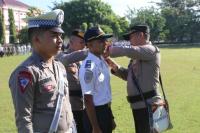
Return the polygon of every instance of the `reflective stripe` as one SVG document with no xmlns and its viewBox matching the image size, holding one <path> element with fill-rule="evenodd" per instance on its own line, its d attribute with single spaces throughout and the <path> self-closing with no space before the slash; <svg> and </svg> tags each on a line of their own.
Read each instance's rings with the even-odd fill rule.
<svg viewBox="0 0 200 133">
<path fill-rule="evenodd" d="M 64 96 L 64 82 L 63 77 L 60 77 L 60 79 L 58 83 L 58 85 L 59 89 L 58 87 L 59 94 L 57 103 L 56 110 L 54 114 L 54 115 L 49 131 L 49 133 L 55 133 L 57 130 L 58 124 L 62 109 L 62 105 Z"/>
</svg>

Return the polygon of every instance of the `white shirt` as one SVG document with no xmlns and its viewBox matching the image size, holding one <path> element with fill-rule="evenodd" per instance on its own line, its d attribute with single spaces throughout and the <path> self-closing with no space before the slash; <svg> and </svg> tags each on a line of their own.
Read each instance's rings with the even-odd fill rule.
<svg viewBox="0 0 200 133">
<path fill-rule="evenodd" d="M 3 48 L 4 47 L 0 46 L 0 51 L 3 52 Z"/>
<path fill-rule="evenodd" d="M 93 54 L 89 52 L 87 57 L 83 62 L 79 71 L 79 77 L 81 85 L 82 93 L 84 94 L 88 94 L 93 96 L 93 101 L 95 106 L 103 105 L 108 103 L 111 102 L 111 92 L 110 79 L 110 75 L 109 68 L 103 57 L 99 58 Z"/>
</svg>

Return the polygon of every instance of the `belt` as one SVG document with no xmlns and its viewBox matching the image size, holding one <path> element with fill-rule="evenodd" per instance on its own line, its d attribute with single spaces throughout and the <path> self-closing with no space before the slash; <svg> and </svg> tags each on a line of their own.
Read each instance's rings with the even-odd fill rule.
<svg viewBox="0 0 200 133">
<path fill-rule="evenodd" d="M 138 95 L 134 96 L 127 96 L 127 101 L 130 103 L 135 103 L 139 101 L 143 101 L 142 97 L 140 96 L 142 95 Z M 145 100 L 153 97 L 157 95 L 158 95 L 156 90 L 154 90 L 147 92 L 143 93 L 144 98 Z"/>
<path fill-rule="evenodd" d="M 110 107 L 109 106 L 109 104 L 105 104 L 103 105 L 95 106 L 95 109 L 102 109 Z"/>
<path fill-rule="evenodd" d="M 82 91 L 80 90 L 69 90 L 69 96 L 77 96 L 82 97 Z"/>
<path fill-rule="evenodd" d="M 72 128 L 71 128 L 66 131 L 61 132 L 63 133 L 72 133 Z M 45 133 L 43 132 L 32 132 L 35 133 Z M 54 133 L 56 133 L 55 131 Z"/>
</svg>

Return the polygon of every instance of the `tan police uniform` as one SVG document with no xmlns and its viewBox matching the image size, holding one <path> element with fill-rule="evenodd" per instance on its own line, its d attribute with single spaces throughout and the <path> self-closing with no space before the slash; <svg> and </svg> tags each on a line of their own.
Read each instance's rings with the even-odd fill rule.
<svg viewBox="0 0 200 133">
<path fill-rule="evenodd" d="M 64 53 L 66 52 L 60 52 L 57 56 L 56 54 L 56 59 L 57 59 L 62 62 L 64 66 L 67 66 L 72 63 L 78 62 L 85 59 L 88 53 L 88 51 L 86 48 L 85 50 L 81 50 L 72 52 L 68 52 Z"/>
<path fill-rule="evenodd" d="M 122 47 L 114 46 L 110 48 L 110 56 L 113 57 L 122 56 L 126 56 L 131 59 L 131 60 L 127 69 L 122 67 L 115 73 L 114 74 L 120 77 L 125 80 L 127 80 L 127 90 L 128 96 L 133 97 L 133 102 L 130 102 L 131 108 L 136 109 L 145 108 L 145 105 L 141 98 L 137 98 L 141 96 L 140 95 L 132 79 L 132 68 L 135 75 L 143 92 L 147 94 L 147 101 L 152 100 L 153 96 L 157 95 L 157 89 L 159 85 L 159 79 L 160 59 L 160 53 L 158 48 L 154 46 L 150 43 L 147 44 L 142 46 L 126 46 Z"/>
<path fill-rule="evenodd" d="M 79 133 L 84 133 L 83 118 L 83 98 L 80 84 L 78 74 L 79 74 L 79 70 L 81 63 L 81 61 L 80 61 L 66 65 L 65 66 L 67 73 L 67 78 L 69 85 L 69 91 L 70 101 L 72 109 L 73 116 L 76 123 L 77 131 Z M 70 49 L 69 48 L 67 52 L 64 53 L 68 54 L 74 52 Z"/>
<path fill-rule="evenodd" d="M 68 51 L 62 52 L 59 54 L 58 54 L 56 58 L 61 61 L 64 65 L 66 69 L 67 73 L 67 78 L 69 86 L 70 104 L 71 102 L 72 111 L 74 119 L 76 123 L 77 131 L 79 133 L 84 133 L 83 118 L 83 100 L 81 88 L 78 75 L 80 66 L 81 64 L 81 60 L 85 59 L 87 55 L 88 51 L 87 49 L 76 51 L 71 50 L 70 48 L 66 50 Z M 72 35 L 82 38 L 83 38 L 84 33 L 78 30 L 74 30 L 72 33 Z M 75 45 L 77 44 L 72 44 Z"/>
<path fill-rule="evenodd" d="M 50 67 L 36 51 L 32 50 L 34 51 L 31 56 L 27 59 L 13 71 L 10 77 L 9 81 L 9 85 L 12 95 L 13 102 L 15 110 L 16 125 L 19 133 L 45 133 L 49 132 L 51 125 L 57 125 L 57 121 L 56 124 L 51 124 L 58 106 L 62 110 L 57 112 L 61 114 L 54 120 L 58 120 L 58 126 L 55 126 L 56 133 L 67 133 L 74 128 L 73 121 L 73 117 L 71 107 L 69 100 L 68 84 L 65 67 L 59 62 L 53 59 L 52 62 L 52 67 Z M 63 21 L 64 13 L 61 9 L 57 9 L 50 12 L 36 17 L 28 18 L 28 28 L 44 28 L 57 33 L 63 33 L 63 31 L 60 27 Z M 64 83 L 64 89 L 63 98 L 59 98 L 61 94 L 57 91 L 60 91 L 59 87 L 58 83 L 62 78 Z M 57 105 L 58 99 L 62 99 L 62 107 Z"/>
<path fill-rule="evenodd" d="M 48 132 L 51 123 L 53 118 L 56 106 L 58 95 L 58 86 L 57 84 L 60 76 L 65 76 L 65 94 L 62 111 L 58 127 L 58 131 L 63 133 L 69 129 L 72 125 L 72 120 L 73 118 L 71 110 L 71 106 L 69 102 L 68 85 L 66 78 L 66 72 L 64 67 L 61 63 L 57 61 L 53 61 L 54 72 L 52 71 L 42 59 L 40 56 L 35 53 L 33 53 L 31 57 L 30 57 L 17 68 L 12 74 L 9 81 L 9 85 L 12 93 L 13 101 L 15 109 L 16 123 L 18 128 L 18 132 L 22 133 L 35 132 Z"/>
<path fill-rule="evenodd" d="M 67 77 L 69 84 L 69 89 L 70 101 L 72 108 L 73 111 L 83 110 L 83 102 L 81 88 L 78 75 L 79 71 L 79 70 L 81 63 L 79 60 L 78 62 L 76 62 L 66 65 L 65 66 L 67 73 Z M 72 50 L 68 49 L 68 51 L 64 53 L 67 54 L 74 52 Z"/>
<path fill-rule="evenodd" d="M 126 45 L 122 47 L 114 46 L 116 47 L 111 47 L 111 56 L 126 56 L 131 59 L 127 69 L 123 68 L 124 67 L 119 68 L 115 74 L 125 80 L 127 80 L 127 92 L 128 94 L 127 99 L 130 104 L 134 118 L 135 128 L 135 132 L 138 133 L 150 133 L 150 119 L 148 106 L 147 108 L 144 101 L 150 102 L 160 99 L 160 97 L 157 91 L 159 83 L 160 56 L 160 53 L 158 48 L 154 46 L 148 41 L 149 39 L 150 29 L 148 25 L 136 25 L 132 27 L 131 27 L 130 31 L 127 33 L 123 35 L 123 36 L 125 40 L 130 40 L 131 43 L 135 43 L 132 41 L 136 41 L 135 44 L 131 45 Z M 134 81 L 135 81 L 135 79 L 140 88 L 142 92 L 141 92 L 139 92 L 137 87 Z M 146 43 L 139 45 L 142 41 L 146 41 Z M 141 93 L 144 97 L 144 99 L 141 95 Z"/>
</svg>

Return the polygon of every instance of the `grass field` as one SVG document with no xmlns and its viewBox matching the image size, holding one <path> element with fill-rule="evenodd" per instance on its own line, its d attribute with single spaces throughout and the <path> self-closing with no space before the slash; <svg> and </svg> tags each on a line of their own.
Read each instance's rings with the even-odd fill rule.
<svg viewBox="0 0 200 133">
<path fill-rule="evenodd" d="M 170 109 L 171 117 L 174 128 L 166 133 L 200 133 L 200 96 L 199 98 L 200 90 L 200 47 L 186 47 L 184 48 L 161 48 L 162 59 L 161 70 L 164 86 L 170 105 Z M 28 56 L 16 56 L 14 57 L 10 57 L 0 58 L 0 133 L 16 133 L 16 130 L 14 116 L 14 112 L 10 92 L 8 86 L 8 79 L 11 72 L 18 64 Z M 114 133 L 134 133 L 133 119 L 129 105 L 126 100 L 126 83 L 123 81 L 113 76 L 112 77 L 111 83 L 112 89 L 113 98 L 112 107 L 113 111 L 117 125 L 117 127 Z M 114 59 L 120 64 L 123 64 L 123 66 L 126 66 L 128 62 L 127 58 L 123 57 Z"/>
</svg>

